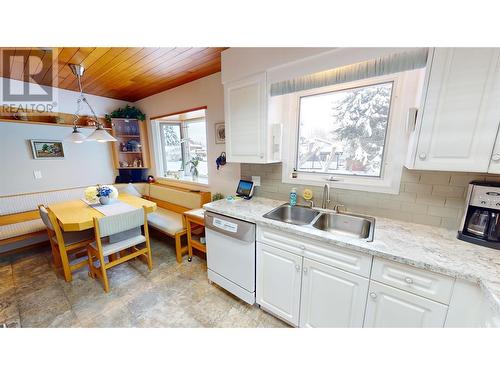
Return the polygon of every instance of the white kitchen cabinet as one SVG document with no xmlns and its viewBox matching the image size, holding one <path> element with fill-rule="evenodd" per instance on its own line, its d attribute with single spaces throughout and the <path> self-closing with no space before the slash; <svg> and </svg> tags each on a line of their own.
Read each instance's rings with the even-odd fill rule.
<svg viewBox="0 0 500 375">
<path fill-rule="evenodd" d="M 363 277 L 304 258 L 303 263 L 303 269 L 300 317 L 300 327 L 362 327 L 369 281 Z"/>
<path fill-rule="evenodd" d="M 410 151 L 407 161 L 407 167 L 422 170 L 435 170 L 481 172 L 500 172 L 500 144 L 497 151 L 498 157 L 490 167 L 490 163 L 500 120 L 500 81 L 499 60 L 500 48 L 437 48 L 431 50 L 429 66 L 426 77 L 423 98 L 423 105 L 417 116 L 417 125 L 411 142 Z"/>
<path fill-rule="evenodd" d="M 364 323 L 364 327 L 378 327 L 387 328 L 394 327 L 407 328 L 430 327 L 443 327 L 445 322 L 448 307 L 445 305 L 374 281 L 370 281 L 370 286 L 368 296 Z"/>
<path fill-rule="evenodd" d="M 281 161 L 281 124 L 269 124 L 268 117 L 268 90 L 266 76 L 264 72 L 233 82 L 224 83 L 225 119 L 226 145 L 227 162 L 260 163 L 271 163 Z"/>
<path fill-rule="evenodd" d="M 299 322 L 300 298 L 302 270 L 302 257 L 277 248 L 260 243 L 257 243 L 257 259 L 256 298 L 257 302 L 261 307 L 286 321 L 294 326 L 298 326 Z"/>
<path fill-rule="evenodd" d="M 495 143 L 491 157 L 490 162 L 488 169 L 488 173 L 496 174 L 500 174 L 500 134 L 497 134 L 496 140 Z"/>
</svg>

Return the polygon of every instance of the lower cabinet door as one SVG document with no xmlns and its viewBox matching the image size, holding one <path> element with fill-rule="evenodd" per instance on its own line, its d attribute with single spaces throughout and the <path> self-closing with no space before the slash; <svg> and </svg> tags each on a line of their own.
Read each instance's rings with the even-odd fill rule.
<svg viewBox="0 0 500 375">
<path fill-rule="evenodd" d="M 369 280 L 345 271 L 304 258 L 303 265 L 303 270 L 300 319 L 300 327 L 362 327 L 366 303 L 366 298 L 368 290 Z"/>
<path fill-rule="evenodd" d="M 256 298 L 258 304 L 263 308 L 295 326 L 298 326 L 299 320 L 301 279 L 302 269 L 302 257 L 280 249 L 257 242 L 257 259 Z"/>
<path fill-rule="evenodd" d="M 445 322 L 448 307 L 445 305 L 377 282 L 371 281 L 368 295 L 366 311 L 364 323 L 364 327 L 398 327 L 402 328 L 423 327 L 443 327 Z"/>
</svg>

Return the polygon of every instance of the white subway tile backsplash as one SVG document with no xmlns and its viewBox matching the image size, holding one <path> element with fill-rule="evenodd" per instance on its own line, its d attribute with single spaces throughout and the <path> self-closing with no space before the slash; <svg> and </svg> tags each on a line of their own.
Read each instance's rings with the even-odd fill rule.
<svg viewBox="0 0 500 375">
<path fill-rule="evenodd" d="M 424 184 L 414 183 L 405 182 L 404 185 L 404 191 L 407 192 L 421 194 L 431 194 L 433 185 Z"/>
<path fill-rule="evenodd" d="M 445 207 L 429 206 L 428 209 L 428 214 L 434 216 L 438 216 L 444 218 L 458 218 L 458 217 L 460 210 L 457 208 Z"/>
<path fill-rule="evenodd" d="M 451 175 L 450 173 L 442 172 L 425 172 L 421 173 L 419 182 L 420 184 L 441 185 L 448 185 L 450 181 Z"/>
<path fill-rule="evenodd" d="M 416 203 L 421 204 L 439 206 L 444 206 L 446 201 L 445 197 L 436 196 L 421 194 L 417 194 L 416 201 Z"/>
<path fill-rule="evenodd" d="M 465 196 L 465 187 L 460 186 L 440 185 L 434 185 L 432 189 L 432 195 L 442 196 L 447 197 L 454 197 L 456 198 Z"/>
<path fill-rule="evenodd" d="M 409 202 L 402 202 L 401 205 L 401 210 L 403 211 L 412 213 L 417 214 L 423 214 L 427 213 L 427 210 L 428 206 L 424 204 L 413 203 Z"/>
<path fill-rule="evenodd" d="M 453 207 L 461 209 L 463 209 L 465 204 L 465 200 L 460 198 L 446 198 L 445 207 Z"/>
<path fill-rule="evenodd" d="M 435 226 L 440 226 L 441 220 L 441 218 L 436 216 L 431 216 L 423 214 L 414 214 L 411 219 L 410 221 L 420 224 L 430 225 Z"/>
<path fill-rule="evenodd" d="M 405 168 L 403 172 L 400 193 L 396 195 L 331 188 L 331 202 L 345 205 L 348 211 L 357 213 L 385 217 L 457 230 L 462 215 L 465 202 L 465 193 L 468 183 L 473 180 L 485 180 L 485 174 L 446 172 L 434 172 L 409 170 Z M 303 190 L 306 186 L 295 184 L 282 184 L 281 164 L 269 164 L 265 165 L 253 164 L 241 164 L 241 176 L 248 178 L 252 175 L 261 175 L 262 186 L 255 189 L 255 195 L 288 201 L 290 190 L 294 187 L 298 188 L 299 202 L 303 201 L 301 197 Z M 315 186 L 308 186 L 313 192 L 315 205 L 321 205 L 322 188 Z M 495 178 L 488 175 L 488 179 Z"/>
</svg>

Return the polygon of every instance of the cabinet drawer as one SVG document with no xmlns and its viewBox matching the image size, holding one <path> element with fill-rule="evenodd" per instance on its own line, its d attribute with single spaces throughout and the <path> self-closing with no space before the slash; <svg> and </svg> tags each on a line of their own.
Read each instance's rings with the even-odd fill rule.
<svg viewBox="0 0 500 375">
<path fill-rule="evenodd" d="M 378 258 L 374 258 L 372 270 L 371 279 L 399 288 L 444 304 L 449 304 L 452 292 L 454 282 L 454 278 L 428 271 L 423 270 L 403 264 Z"/>
<path fill-rule="evenodd" d="M 257 241 L 292 252 L 310 259 L 366 277 L 369 277 L 371 266 L 372 256 L 337 246 L 305 238 L 271 229 L 257 226 Z"/>
</svg>

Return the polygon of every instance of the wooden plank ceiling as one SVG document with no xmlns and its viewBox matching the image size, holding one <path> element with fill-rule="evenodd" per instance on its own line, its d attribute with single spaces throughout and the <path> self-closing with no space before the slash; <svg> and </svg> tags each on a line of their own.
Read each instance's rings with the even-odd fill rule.
<svg viewBox="0 0 500 375">
<path fill-rule="evenodd" d="M 70 90 L 78 91 L 77 82 L 68 65 L 69 63 L 80 64 L 85 67 L 85 72 L 82 80 L 84 92 L 91 94 L 133 102 L 149 96 L 195 80 L 220 71 L 221 67 L 221 53 L 225 48 L 216 47 L 204 48 L 133 48 L 71 47 L 57 48 L 53 49 L 57 55 L 57 67 L 58 75 L 57 84 L 52 84 L 50 77 L 47 73 L 52 65 L 46 48 L 15 48 L 14 54 L 20 57 L 11 59 L 10 69 L 4 69 L 4 64 L 0 64 L 0 76 L 24 81 L 24 72 L 28 69 L 26 61 L 41 61 L 37 59 L 23 59 L 19 56 L 28 57 L 35 54 L 41 56 L 43 63 L 43 67 L 40 76 L 43 84 Z M 0 48 L 0 50 L 13 50 L 14 48 Z"/>
</svg>

